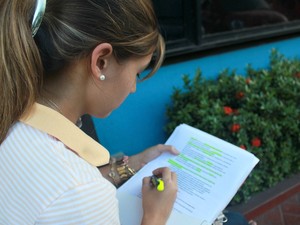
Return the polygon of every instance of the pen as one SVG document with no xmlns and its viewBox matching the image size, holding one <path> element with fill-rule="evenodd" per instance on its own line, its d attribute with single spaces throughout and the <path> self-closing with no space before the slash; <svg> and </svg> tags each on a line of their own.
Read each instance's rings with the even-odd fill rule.
<svg viewBox="0 0 300 225">
<path fill-rule="evenodd" d="M 158 191 L 163 191 L 164 189 L 164 181 L 160 178 L 154 175 L 152 175 L 151 178 L 151 183 L 155 186 Z"/>
</svg>

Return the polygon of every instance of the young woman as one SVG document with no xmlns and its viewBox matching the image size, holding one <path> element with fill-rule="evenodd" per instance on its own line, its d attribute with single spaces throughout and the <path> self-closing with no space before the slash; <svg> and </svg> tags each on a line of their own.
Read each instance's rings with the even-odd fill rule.
<svg viewBox="0 0 300 225">
<path fill-rule="evenodd" d="M 109 155 L 107 150 L 82 132 L 78 126 L 82 115 L 87 114 L 102 118 L 107 116 L 123 102 L 129 94 L 135 92 L 138 75 L 153 61 L 153 67 L 147 78 L 154 74 L 163 61 L 164 51 L 164 42 L 158 30 L 156 18 L 150 0 L 47 0 L 2 0 L 0 6 L 0 21 L 1 25 L 0 36 L 0 90 L 1 94 L 0 109 L 0 224 L 119 224 L 118 207 L 115 188 L 107 179 L 113 182 L 118 182 L 123 178 L 109 164 Z M 140 224 L 165 224 L 168 218 L 176 197 L 177 187 L 177 176 L 167 168 L 159 168 L 152 172 L 164 179 L 166 191 L 159 192 L 150 185 L 150 178 L 143 178 L 143 218 Z M 157 145 L 135 156 L 121 158 L 122 166 L 126 167 L 125 175 L 131 175 L 143 165 L 164 152 L 177 153 L 171 146 Z"/>
</svg>

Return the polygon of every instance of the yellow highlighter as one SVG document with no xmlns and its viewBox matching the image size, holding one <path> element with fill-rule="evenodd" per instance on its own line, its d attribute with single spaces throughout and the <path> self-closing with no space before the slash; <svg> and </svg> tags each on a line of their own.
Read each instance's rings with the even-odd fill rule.
<svg viewBox="0 0 300 225">
<path fill-rule="evenodd" d="M 154 175 L 151 177 L 151 183 L 155 186 L 158 191 L 163 191 L 164 189 L 164 181 L 160 178 Z"/>
</svg>

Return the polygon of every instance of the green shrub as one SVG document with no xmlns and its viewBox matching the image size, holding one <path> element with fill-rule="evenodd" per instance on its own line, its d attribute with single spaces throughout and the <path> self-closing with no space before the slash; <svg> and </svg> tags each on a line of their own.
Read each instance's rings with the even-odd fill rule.
<svg viewBox="0 0 300 225">
<path fill-rule="evenodd" d="M 246 69 L 246 75 L 240 75 L 233 71 L 226 70 L 220 73 L 216 80 L 204 80 L 199 69 L 193 78 L 184 75 L 183 79 L 184 85 L 182 89 L 175 88 L 172 97 L 172 104 L 166 108 L 169 121 L 165 128 L 169 135 L 178 124 L 185 123 L 200 129 L 227 141 L 255 154 L 261 160 L 235 196 L 230 205 L 246 202 L 254 193 L 260 192 L 274 185 L 285 178 L 300 171 L 300 59 L 286 59 L 274 49 L 270 56 L 270 66 L 266 69 L 253 69 L 250 65 Z"/>
</svg>

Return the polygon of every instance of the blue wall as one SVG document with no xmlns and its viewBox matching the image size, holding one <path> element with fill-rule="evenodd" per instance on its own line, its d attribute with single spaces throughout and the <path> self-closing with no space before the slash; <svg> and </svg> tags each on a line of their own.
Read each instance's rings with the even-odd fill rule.
<svg viewBox="0 0 300 225">
<path fill-rule="evenodd" d="M 215 78 L 218 73 L 226 68 L 232 69 L 236 69 L 238 73 L 244 73 L 246 65 L 250 64 L 255 68 L 265 68 L 268 66 L 271 49 L 275 48 L 287 57 L 295 57 L 300 55 L 300 38 L 294 38 L 288 40 L 270 43 L 249 48 L 243 49 L 183 62 L 164 66 L 150 79 L 137 85 L 137 92 L 129 96 L 125 102 L 107 118 L 103 119 L 92 118 L 95 124 L 96 131 L 101 143 L 112 153 L 122 151 L 129 155 L 139 152 L 150 146 L 160 143 L 164 143 L 167 137 L 164 131 L 164 127 L 167 121 L 166 114 L 166 107 L 170 102 L 170 97 L 173 92 L 173 87 L 182 87 L 182 74 L 194 75 L 197 68 L 201 69 L 204 77 L 209 78 Z"/>
</svg>

